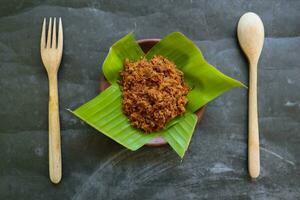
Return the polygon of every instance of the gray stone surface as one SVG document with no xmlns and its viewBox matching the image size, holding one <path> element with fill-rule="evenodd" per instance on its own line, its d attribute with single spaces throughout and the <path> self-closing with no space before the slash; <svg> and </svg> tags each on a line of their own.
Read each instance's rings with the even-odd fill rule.
<svg viewBox="0 0 300 200">
<path fill-rule="evenodd" d="M 1 0 L 0 5 L 0 189 L 0 199 L 84 199 L 244 199 L 272 199 L 300 199 L 300 133 L 300 11 L 300 1 L 268 0 L 263 1 L 199 0 L 181 1 L 177 0 L 131 1 L 58 0 L 32 1 Z M 247 63 L 238 45 L 236 37 L 236 26 L 239 18 L 245 11 L 254 11 L 260 15 L 265 25 L 266 39 L 259 66 L 259 113 L 261 148 L 261 175 L 257 181 L 250 181 L 247 172 L 247 89 L 233 89 L 209 104 L 204 119 L 196 130 L 187 153 L 182 161 L 168 146 L 160 148 L 143 148 L 135 152 L 130 152 L 103 135 L 98 133 L 67 112 L 65 108 L 74 108 L 95 96 L 98 92 L 101 65 L 111 44 L 127 33 L 133 31 L 138 39 L 162 37 L 172 31 L 180 31 L 196 42 L 209 62 L 225 73 L 246 83 L 248 79 Z M 47 97 L 48 93 L 46 73 L 40 61 L 39 46 L 41 23 L 44 16 L 63 16 L 65 43 L 63 60 L 59 73 L 59 80 L 63 165 L 63 179 L 59 185 L 51 184 L 48 177 Z"/>
</svg>

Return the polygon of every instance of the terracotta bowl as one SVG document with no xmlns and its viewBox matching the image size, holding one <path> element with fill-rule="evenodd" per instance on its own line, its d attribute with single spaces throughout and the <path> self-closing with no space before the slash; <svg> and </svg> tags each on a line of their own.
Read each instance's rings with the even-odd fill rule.
<svg viewBox="0 0 300 200">
<path fill-rule="evenodd" d="M 137 41 L 140 46 L 144 52 L 145 53 L 147 53 L 154 45 L 160 41 L 160 39 L 143 39 Z M 154 139 L 145 145 L 155 147 L 161 146 L 167 144 L 167 142 L 161 137 L 158 137 Z M 100 86 L 100 91 L 104 91 L 109 85 L 109 84 L 105 79 L 104 77 L 101 77 Z M 202 120 L 205 110 L 205 106 L 201 108 L 196 112 L 198 119 L 198 123 Z"/>
</svg>

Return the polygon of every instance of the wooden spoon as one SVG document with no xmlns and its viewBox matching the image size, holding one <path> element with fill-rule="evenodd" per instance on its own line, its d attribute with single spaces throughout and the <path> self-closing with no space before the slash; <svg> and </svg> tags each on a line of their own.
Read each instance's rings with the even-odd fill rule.
<svg viewBox="0 0 300 200">
<path fill-rule="evenodd" d="M 249 173 L 252 178 L 258 178 L 260 171 L 260 162 L 259 139 L 258 119 L 257 106 L 257 66 L 258 62 L 262 49 L 264 41 L 264 27 L 262 22 L 260 18 L 256 13 L 248 12 L 241 17 L 239 21 L 237 30 L 238 38 L 240 45 L 247 57 L 249 61 L 249 117 L 248 144 L 248 167 Z"/>
</svg>

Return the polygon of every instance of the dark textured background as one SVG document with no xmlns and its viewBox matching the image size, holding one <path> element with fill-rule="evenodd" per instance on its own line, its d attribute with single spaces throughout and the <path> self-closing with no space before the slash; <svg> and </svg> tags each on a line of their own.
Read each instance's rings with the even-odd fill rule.
<svg viewBox="0 0 300 200">
<path fill-rule="evenodd" d="M 262 1 L 232 0 L 195 0 L 185 1 L 173 0 L 135 1 L 49 0 L 20 1 L 16 0 L 1 0 L 0 5 L 0 189 L 0 199 L 84 199 L 244 199 L 300 199 L 300 131 L 300 1 L 268 0 Z M 259 114 L 261 149 L 261 175 L 258 180 L 253 182 L 249 179 L 247 169 L 247 89 L 233 89 L 209 104 L 203 121 L 197 128 L 185 157 L 182 161 L 168 146 L 160 148 L 143 148 L 135 152 L 131 152 L 84 124 L 68 112 L 65 108 L 74 108 L 98 94 L 101 65 L 111 44 L 132 30 L 138 39 L 145 38 L 160 38 L 173 31 L 180 31 L 196 42 L 209 62 L 225 73 L 247 84 L 248 69 L 246 61 L 238 45 L 236 37 L 236 26 L 239 18 L 245 11 L 254 11 L 260 15 L 265 25 L 266 38 L 259 66 Z M 39 44 L 41 25 L 43 16 L 62 16 L 64 25 L 65 42 L 63 59 L 59 74 L 59 87 L 61 114 L 62 151 L 63 159 L 63 179 L 58 186 L 51 184 L 48 177 L 47 113 L 48 89 L 46 73 L 40 61 Z"/>
</svg>

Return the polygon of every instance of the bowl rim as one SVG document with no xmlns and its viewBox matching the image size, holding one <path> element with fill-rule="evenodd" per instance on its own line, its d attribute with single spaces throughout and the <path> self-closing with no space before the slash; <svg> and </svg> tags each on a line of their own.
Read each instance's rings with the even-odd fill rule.
<svg viewBox="0 0 300 200">
<path fill-rule="evenodd" d="M 147 42 L 158 42 L 162 39 L 154 38 L 150 39 L 152 38 L 148 39 L 141 39 L 137 40 L 138 45 L 139 44 Z"/>
</svg>

